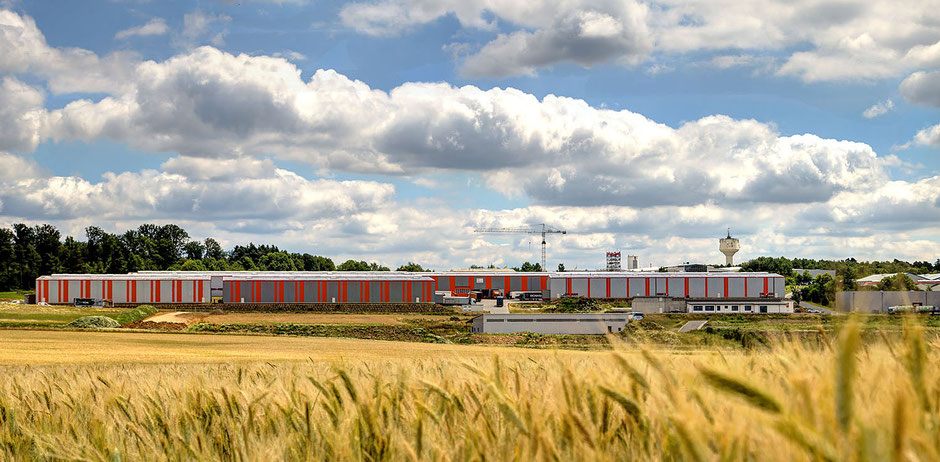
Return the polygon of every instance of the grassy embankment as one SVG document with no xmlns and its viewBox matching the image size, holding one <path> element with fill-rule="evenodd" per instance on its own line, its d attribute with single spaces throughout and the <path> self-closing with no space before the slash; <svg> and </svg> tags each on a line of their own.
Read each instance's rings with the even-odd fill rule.
<svg viewBox="0 0 940 462">
<path fill-rule="evenodd" d="M 767 349 L 737 350 L 710 348 L 692 351 L 660 350 L 643 346 L 609 352 L 546 351 L 512 348 L 422 344 L 329 339 L 110 333 L 0 331 L 0 347 L 9 354 L 0 357 L 0 378 L 0 459 L 129 460 L 632 460 L 940 460 L 940 361 L 916 324 L 906 326 L 902 340 L 862 340 L 859 325 L 848 324 L 820 347 L 787 340 L 774 341 Z"/>
<path fill-rule="evenodd" d="M 28 291 L 24 290 L 15 290 L 13 291 L 0 291 L 0 300 L 17 300 L 22 301 L 25 295 L 33 293 L 35 292 L 31 290 Z"/>
<path fill-rule="evenodd" d="M 513 345 L 540 348 L 610 349 L 609 343 L 603 337 L 526 334 L 487 335 L 471 333 L 468 320 L 472 317 L 458 312 L 450 315 L 406 314 L 344 314 L 286 313 L 235 313 L 219 315 L 193 313 L 203 321 L 189 327 L 177 327 L 190 333 L 245 334 L 314 337 L 335 337 L 434 343 L 483 344 Z M 848 317 L 810 314 L 792 315 L 737 315 L 664 314 L 648 315 L 640 323 L 631 323 L 622 335 L 623 339 L 631 343 L 655 344 L 672 348 L 731 347 L 765 347 L 772 341 L 783 338 L 797 338 L 803 341 L 819 344 L 847 321 Z M 126 327 L 150 329 L 163 327 L 136 323 L 154 312 L 150 310 L 136 310 L 0 304 L 0 328 L 59 328 L 81 316 L 98 315 L 111 317 Z M 891 315 L 870 315 L 861 317 L 863 334 L 866 338 L 884 335 L 894 339 L 900 335 L 902 317 Z M 709 323 L 704 330 L 681 334 L 674 331 L 682 324 L 692 319 L 708 319 Z M 931 333 L 940 332 L 940 317 L 922 316 L 923 325 Z"/>
<path fill-rule="evenodd" d="M 79 318 L 87 316 L 103 316 L 111 318 L 122 324 L 126 324 L 143 319 L 157 311 L 146 304 L 134 309 L 120 308 L 78 307 L 66 305 L 52 305 L 48 306 L 0 303 L 0 328 L 52 328 L 65 327 L 69 323 Z"/>
</svg>

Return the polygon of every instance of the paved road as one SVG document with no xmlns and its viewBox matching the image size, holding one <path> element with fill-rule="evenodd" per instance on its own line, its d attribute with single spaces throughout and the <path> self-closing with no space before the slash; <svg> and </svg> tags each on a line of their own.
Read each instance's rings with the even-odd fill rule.
<svg viewBox="0 0 940 462">
<path fill-rule="evenodd" d="M 819 305 L 805 301 L 801 301 L 800 304 L 801 307 L 809 309 L 814 309 L 819 310 L 822 314 L 837 315 L 844 315 L 845 313 L 834 311 L 831 310 Z"/>
<path fill-rule="evenodd" d="M 689 332 L 700 329 L 709 321 L 705 320 L 701 320 L 697 321 L 690 321 L 686 322 L 683 326 L 679 328 L 678 332 Z"/>
<path fill-rule="evenodd" d="M 495 307 L 496 301 L 495 299 L 482 299 L 481 303 L 483 310 L 487 311 L 492 314 L 509 314 L 508 304 L 504 301 L 504 307 Z"/>
</svg>

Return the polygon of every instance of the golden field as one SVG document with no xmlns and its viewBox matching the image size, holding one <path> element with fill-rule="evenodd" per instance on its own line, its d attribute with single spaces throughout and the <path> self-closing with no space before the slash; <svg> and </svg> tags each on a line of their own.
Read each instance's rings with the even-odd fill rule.
<svg viewBox="0 0 940 462">
<path fill-rule="evenodd" d="M 53 331 L 0 331 L 0 459 L 11 460 L 566 460 L 940 460 L 939 374 L 934 345 L 913 321 L 906 326 L 902 340 L 861 341 L 858 324 L 850 323 L 820 348 L 782 341 L 766 349 L 676 351 L 618 347 L 612 352 L 583 352 L 311 338 Z"/>
</svg>

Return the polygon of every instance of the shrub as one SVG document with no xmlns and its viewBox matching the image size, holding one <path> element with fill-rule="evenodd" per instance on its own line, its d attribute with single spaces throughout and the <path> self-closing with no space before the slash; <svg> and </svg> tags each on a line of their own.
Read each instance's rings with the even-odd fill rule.
<svg viewBox="0 0 940 462">
<path fill-rule="evenodd" d="M 566 313 L 587 312 L 600 311 L 601 309 L 596 300 L 582 297 L 573 297 L 571 298 L 563 298 L 559 299 L 555 306 L 546 308 L 542 310 L 543 312 Z"/>
<path fill-rule="evenodd" d="M 121 325 L 124 325 L 136 322 L 141 321 L 157 313 L 157 311 L 152 305 L 141 305 L 133 309 L 120 314 L 113 318 Z"/>
<path fill-rule="evenodd" d="M 115 320 L 105 316 L 83 316 L 65 325 L 65 327 L 76 328 L 113 328 L 120 327 L 120 324 Z"/>
</svg>

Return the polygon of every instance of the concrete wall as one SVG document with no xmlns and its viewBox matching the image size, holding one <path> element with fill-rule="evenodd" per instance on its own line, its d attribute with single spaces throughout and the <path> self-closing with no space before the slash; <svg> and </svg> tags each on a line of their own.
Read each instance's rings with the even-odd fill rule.
<svg viewBox="0 0 940 462">
<path fill-rule="evenodd" d="M 674 299 L 670 297 L 637 297 L 632 299 L 631 310 L 648 314 L 653 313 L 666 313 L 675 311 L 684 312 L 687 306 L 682 298 L 678 299 Z"/>
<path fill-rule="evenodd" d="M 542 334 L 597 335 L 620 332 L 629 321 L 630 316 L 626 314 L 485 314 L 473 319 L 473 333 L 494 333 L 505 334 L 527 332 Z"/>
<path fill-rule="evenodd" d="M 835 301 L 836 309 L 842 311 L 856 311 L 878 313 L 887 312 L 888 306 L 899 306 L 919 304 L 923 306 L 931 306 L 940 307 L 940 292 L 928 291 L 850 291 L 846 292 L 837 292 Z"/>
</svg>

